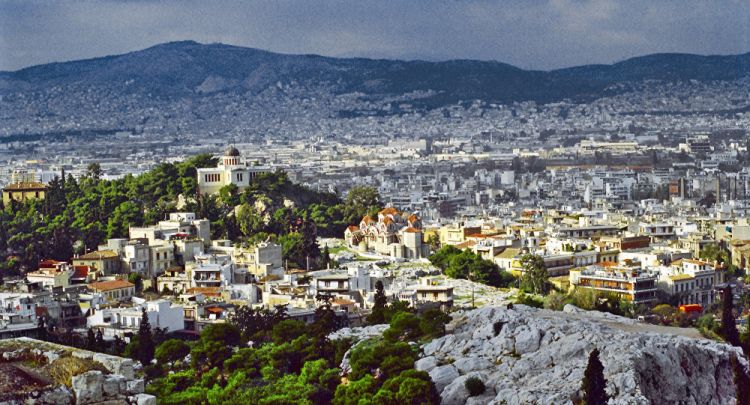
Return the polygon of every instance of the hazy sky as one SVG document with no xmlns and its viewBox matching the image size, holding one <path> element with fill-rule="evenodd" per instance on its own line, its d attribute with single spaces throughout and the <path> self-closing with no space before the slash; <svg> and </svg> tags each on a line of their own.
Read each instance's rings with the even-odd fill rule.
<svg viewBox="0 0 750 405">
<path fill-rule="evenodd" d="M 612 63 L 629 57 L 658 52 L 684 52 L 704 54 L 728 54 L 750 52 L 750 0 L 513 0 L 505 1 L 471 0 L 434 1 L 418 0 L 385 1 L 251 0 L 202 1 L 184 0 L 78 0 L 0 0 L 0 70 L 13 70 L 30 65 L 128 52 L 164 42 L 190 39 L 205 43 L 216 42 L 260 48 L 285 53 L 313 53 L 331 56 L 355 56 L 439 60 L 463 58 L 503 61 L 523 68 L 546 69 L 592 63 Z"/>
</svg>

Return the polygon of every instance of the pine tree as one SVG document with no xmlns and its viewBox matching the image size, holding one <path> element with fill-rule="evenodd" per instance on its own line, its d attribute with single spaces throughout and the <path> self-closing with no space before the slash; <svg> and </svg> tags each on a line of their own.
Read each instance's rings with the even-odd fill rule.
<svg viewBox="0 0 750 405">
<path fill-rule="evenodd" d="M 155 347 L 151 327 L 146 310 L 143 307 L 142 312 L 142 317 L 139 328 L 138 335 L 138 346 L 136 350 L 136 354 L 137 358 L 144 366 L 150 364 L 154 357 Z"/>
<path fill-rule="evenodd" d="M 750 405 L 750 378 L 747 374 L 744 368 L 736 357 L 732 356 L 730 360 L 732 367 L 736 392 L 737 405 Z"/>
<path fill-rule="evenodd" d="M 606 404 L 608 399 L 605 390 L 607 381 L 604 377 L 603 370 L 603 366 L 599 358 L 599 349 L 594 349 L 590 354 L 587 366 L 584 373 L 584 377 L 582 383 L 582 388 L 584 395 L 584 403 L 588 405 L 597 405 Z"/>
<path fill-rule="evenodd" d="M 736 346 L 740 346 L 739 332 L 738 331 L 736 325 L 733 308 L 733 295 L 731 286 L 726 286 L 722 291 L 722 312 L 721 335 L 725 340 L 726 342 Z"/>
</svg>

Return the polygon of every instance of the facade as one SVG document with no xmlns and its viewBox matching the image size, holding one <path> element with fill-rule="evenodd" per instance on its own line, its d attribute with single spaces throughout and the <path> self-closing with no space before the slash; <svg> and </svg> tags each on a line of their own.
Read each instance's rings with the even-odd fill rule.
<svg viewBox="0 0 750 405">
<path fill-rule="evenodd" d="M 399 299 L 408 302 L 414 307 L 418 308 L 422 306 L 431 305 L 439 306 L 443 311 L 453 306 L 453 287 L 442 283 L 437 279 L 426 277 L 420 279 L 418 284 L 407 287 L 398 294 Z"/>
<path fill-rule="evenodd" d="M 47 191 L 47 186 L 42 183 L 34 181 L 26 181 L 10 184 L 2 190 L 3 205 L 9 206 L 12 201 L 22 202 L 35 199 L 44 199 Z"/>
<path fill-rule="evenodd" d="M 114 308 L 92 309 L 92 313 L 86 320 L 87 327 L 101 329 L 105 338 L 121 337 L 128 333 L 136 332 L 140 326 L 143 314 L 143 309 L 145 309 L 151 327 L 164 329 L 166 333 L 184 329 L 185 323 L 184 310 L 182 306 L 175 306 L 168 300 L 144 301 L 136 306 L 125 308 Z"/>
<path fill-rule="evenodd" d="M 17 293 L 0 293 L 0 339 L 23 336 L 34 337 L 38 334 L 37 306 L 34 300 L 33 294 Z"/>
<path fill-rule="evenodd" d="M 122 269 L 120 255 L 115 251 L 111 250 L 99 250 L 82 255 L 73 259 L 73 266 L 89 266 L 95 268 L 100 275 L 110 275 L 120 273 Z"/>
<path fill-rule="evenodd" d="M 596 264 L 579 270 L 570 271 L 570 283 L 573 288 L 584 288 L 606 293 L 612 293 L 627 301 L 637 304 L 649 304 L 657 301 L 657 274 L 643 271 L 638 267 L 632 267 Z"/>
<path fill-rule="evenodd" d="M 223 187 L 231 184 L 242 190 L 249 186 L 253 178 L 262 173 L 269 173 L 271 168 L 264 166 L 251 166 L 244 162 L 238 150 L 233 147 L 229 147 L 225 152 L 216 168 L 199 168 L 197 171 L 197 181 L 200 194 L 216 194 Z"/>
<path fill-rule="evenodd" d="M 38 271 L 26 273 L 26 279 L 30 282 L 35 283 L 39 283 L 46 288 L 54 288 L 59 287 L 64 288 L 69 286 L 71 277 L 74 273 L 73 266 L 65 262 L 59 262 L 52 260 L 45 260 L 40 262 Z"/>
<path fill-rule="evenodd" d="M 235 266 L 228 255 L 207 255 L 197 256 L 195 262 L 186 267 L 186 271 L 191 287 L 198 288 L 219 288 L 234 283 L 234 278 Z"/>
<path fill-rule="evenodd" d="M 89 284 L 89 289 L 93 292 L 102 294 L 108 301 L 128 301 L 135 295 L 135 285 L 125 280 L 110 280 L 108 281 L 101 281 Z"/>
</svg>

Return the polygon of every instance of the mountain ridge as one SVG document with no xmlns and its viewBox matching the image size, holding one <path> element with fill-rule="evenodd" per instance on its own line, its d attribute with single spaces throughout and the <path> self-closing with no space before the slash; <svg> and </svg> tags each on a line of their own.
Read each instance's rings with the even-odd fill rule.
<svg viewBox="0 0 750 405">
<path fill-rule="evenodd" d="M 566 100 L 583 102 L 628 90 L 628 85 L 614 89 L 613 85 L 647 81 L 736 80 L 750 76 L 750 52 L 736 55 L 701 55 L 678 53 L 661 53 L 641 56 L 610 64 L 585 65 L 553 70 L 526 70 L 503 62 L 459 59 L 436 62 L 429 61 L 357 58 L 339 58 L 310 54 L 286 54 L 220 43 L 204 44 L 189 40 L 163 43 L 141 50 L 80 60 L 37 65 L 13 71 L 0 72 L 0 95 L 43 90 L 58 86 L 108 87 L 116 94 L 143 94 L 156 98 L 174 98 L 197 97 L 211 93 L 232 91 L 253 94 L 278 84 L 296 83 L 309 88 L 324 88 L 334 94 L 359 93 L 374 97 L 401 95 L 420 91 L 433 93 L 414 101 L 429 109 L 463 101 L 478 100 L 494 103 L 533 101 L 544 103 Z"/>
</svg>

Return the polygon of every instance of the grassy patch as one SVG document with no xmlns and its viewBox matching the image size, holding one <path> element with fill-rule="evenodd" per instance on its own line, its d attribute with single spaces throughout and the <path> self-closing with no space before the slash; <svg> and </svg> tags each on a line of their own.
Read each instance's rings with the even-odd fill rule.
<svg viewBox="0 0 750 405">
<path fill-rule="evenodd" d="M 108 374 L 107 369 L 100 363 L 89 359 L 85 359 L 74 357 L 63 357 L 57 359 L 47 367 L 47 371 L 55 383 L 59 384 L 63 384 L 69 387 L 72 385 L 72 377 L 89 371 L 96 370 L 102 371 L 103 373 Z"/>
</svg>

